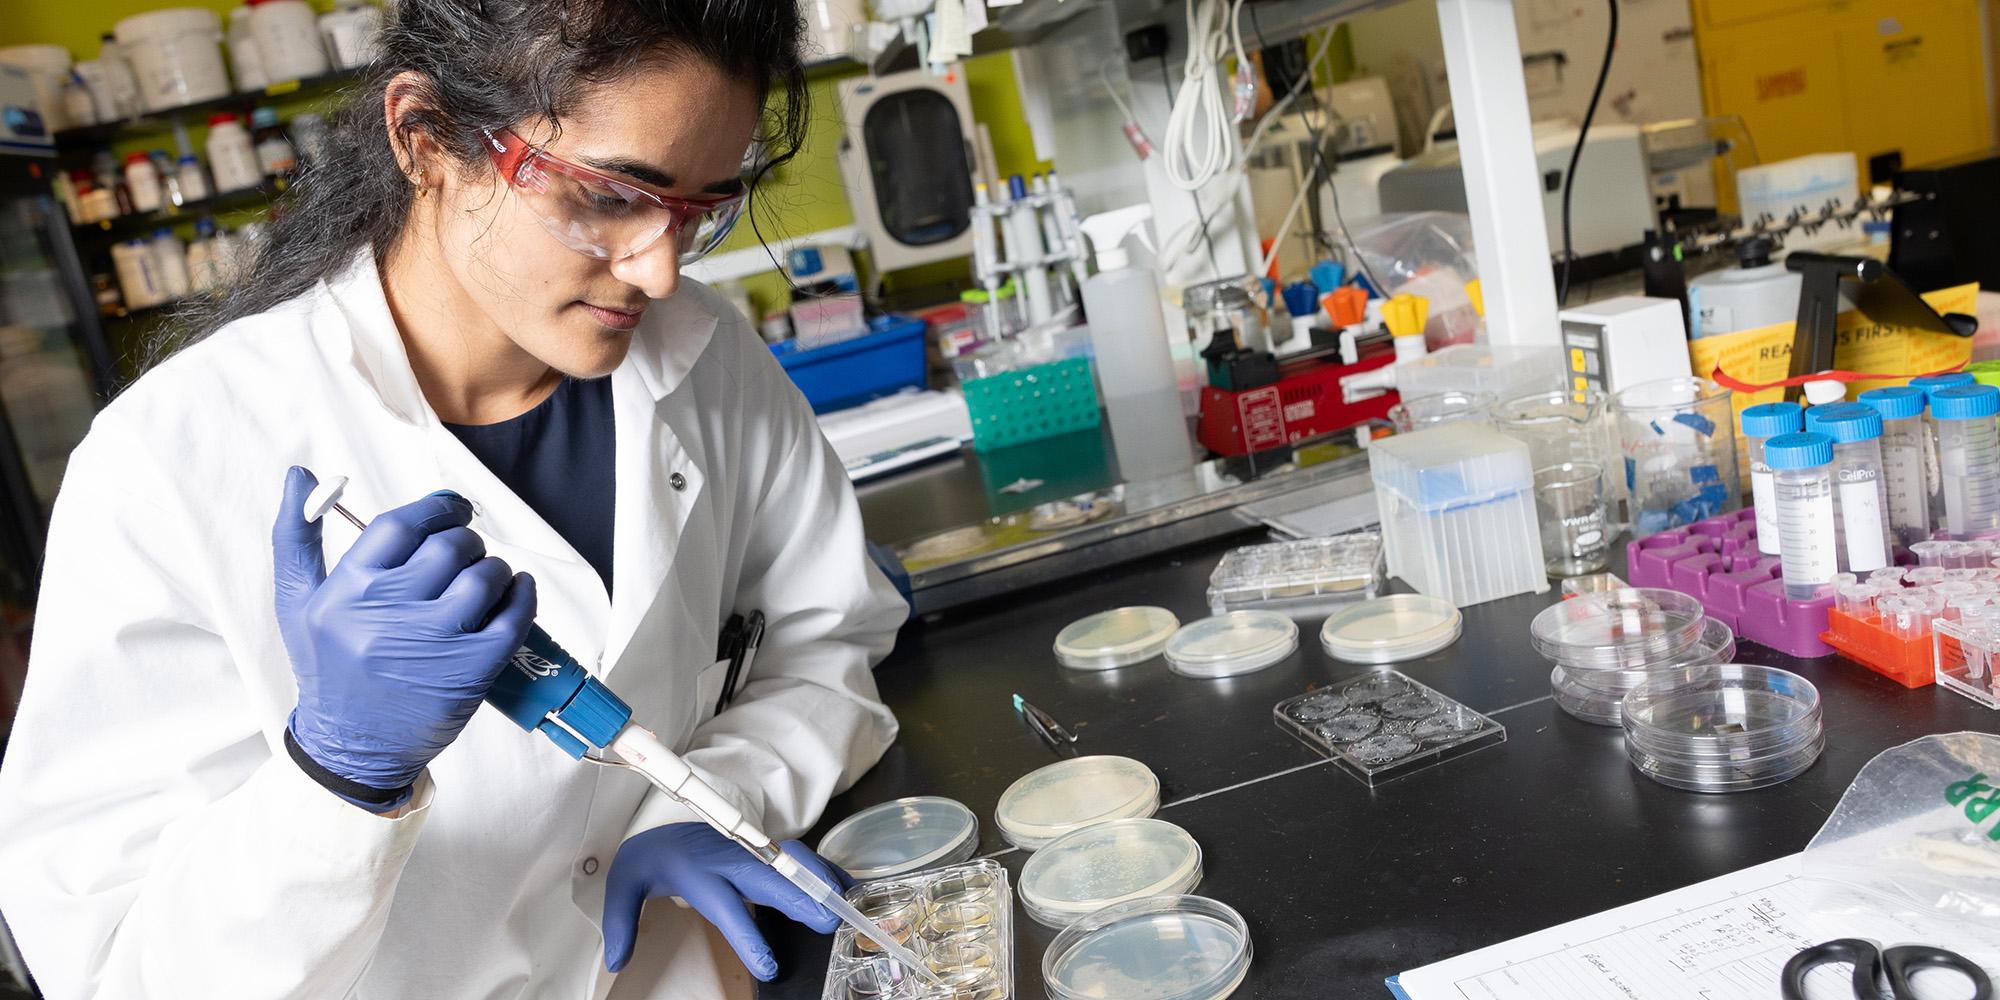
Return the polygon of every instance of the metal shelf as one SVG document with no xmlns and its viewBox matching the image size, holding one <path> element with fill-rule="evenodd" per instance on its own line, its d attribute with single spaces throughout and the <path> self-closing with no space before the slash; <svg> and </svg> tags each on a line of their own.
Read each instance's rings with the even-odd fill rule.
<svg viewBox="0 0 2000 1000">
<path fill-rule="evenodd" d="M 204 215 L 268 205 L 269 197 L 262 189 L 247 189 L 190 202 L 176 208 L 165 208 L 152 212 L 128 214 L 113 219 L 72 226 L 73 232 L 80 237 L 95 237 L 101 234 L 118 234 L 132 232 L 145 232 L 161 226 L 168 226 Z"/>
<path fill-rule="evenodd" d="M 363 70 L 338 71 L 309 79 L 287 81 L 270 85 L 257 92 L 242 92 L 162 111 L 149 111 L 126 119 L 58 131 L 54 137 L 56 147 L 63 149 L 101 145 L 122 137 L 155 133 L 171 128 L 175 120 L 191 116 L 204 116 L 212 112 L 238 109 L 260 101 L 327 94 L 360 80 L 366 75 Z"/>
</svg>

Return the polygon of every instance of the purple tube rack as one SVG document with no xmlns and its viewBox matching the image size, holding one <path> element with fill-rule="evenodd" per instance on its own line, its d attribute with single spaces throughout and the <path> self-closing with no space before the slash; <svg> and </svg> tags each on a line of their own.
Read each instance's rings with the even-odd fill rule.
<svg viewBox="0 0 2000 1000">
<path fill-rule="evenodd" d="M 1779 558 L 1762 555 L 1756 546 L 1755 510 L 1748 508 L 1658 533 L 1629 542 L 1627 579 L 1635 586 L 1669 588 L 1700 599 L 1708 614 L 1730 626 L 1738 636 L 1801 658 L 1816 658 L 1836 652 L 1819 637 L 1828 627 L 1832 595 L 1805 601 L 1788 600 L 1785 595 Z"/>
</svg>

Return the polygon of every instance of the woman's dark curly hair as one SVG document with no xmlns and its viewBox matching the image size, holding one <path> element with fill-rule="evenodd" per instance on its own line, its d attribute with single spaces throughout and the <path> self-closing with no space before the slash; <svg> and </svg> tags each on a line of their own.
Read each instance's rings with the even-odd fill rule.
<svg viewBox="0 0 2000 1000">
<path fill-rule="evenodd" d="M 348 94 L 330 121 L 327 154 L 307 168 L 275 206 L 274 218 L 253 259 L 240 267 L 220 294 L 184 309 L 161 347 L 168 350 L 195 340 L 236 319 L 268 310 L 339 274 L 363 248 L 385 256 L 403 233 L 415 193 L 393 146 L 384 114 L 384 91 L 399 74 L 416 73 L 424 81 L 411 110 L 396 123 L 397 144 L 408 150 L 417 136 L 468 172 L 492 169 L 479 130 L 539 123 L 556 126 L 600 85 L 652 60 L 696 57 L 762 90 L 766 112 L 757 137 L 770 152 L 764 171 L 794 155 L 804 138 L 808 112 L 805 75 L 798 54 L 803 22 L 795 0 L 402 0 L 393 6 L 364 83 Z M 655 108 L 637 108 L 635 113 L 700 114 L 664 93 Z"/>
</svg>

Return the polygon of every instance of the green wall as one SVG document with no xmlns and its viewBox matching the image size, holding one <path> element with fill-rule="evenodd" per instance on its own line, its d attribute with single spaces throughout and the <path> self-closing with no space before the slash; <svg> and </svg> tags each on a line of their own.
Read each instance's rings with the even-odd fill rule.
<svg viewBox="0 0 2000 1000">
<path fill-rule="evenodd" d="M 810 83 L 812 111 L 808 138 L 795 159 L 768 177 L 755 196 L 756 225 L 742 224 L 723 248 L 727 250 L 754 246 L 760 232 L 767 238 L 815 232 L 850 224 L 853 220 L 837 163 L 837 152 L 844 130 L 839 103 L 838 80 L 861 72 L 857 70 L 818 74 Z M 0 20 L 0 45 L 52 43 L 68 47 L 76 59 L 92 58 L 97 54 L 100 36 L 125 16 L 166 6 L 205 6 L 217 10 L 225 19 L 238 0 L 99 0 L 93 4 L 71 0 L 0 0 L 7 12 Z M 976 120 L 988 127 L 1000 176 L 1048 171 L 1053 165 L 1035 158 L 1032 137 L 1022 111 L 1011 56 L 998 53 L 972 58 L 962 64 Z M 759 311 L 780 307 L 788 300 L 788 289 L 782 277 L 774 273 L 746 282 Z M 964 275 L 969 266 L 949 263 L 886 276 L 892 288 L 899 278 L 914 283 L 930 283 Z M 171 146 L 165 134 L 119 145 L 121 154 L 129 149 Z M 308 109 L 305 103 L 278 102 L 281 115 Z M 205 128 L 191 128 L 197 150 L 205 139 Z M 330 10 L 332 0 L 315 0 L 316 5 Z"/>
</svg>

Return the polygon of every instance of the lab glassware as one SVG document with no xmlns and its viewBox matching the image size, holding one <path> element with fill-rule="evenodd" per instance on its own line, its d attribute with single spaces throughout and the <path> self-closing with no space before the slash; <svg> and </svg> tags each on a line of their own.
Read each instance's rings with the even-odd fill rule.
<svg viewBox="0 0 2000 1000">
<path fill-rule="evenodd" d="M 1640 536 L 1691 523 L 1734 508 L 1740 487 L 1729 390 L 1705 378 L 1680 377 L 1639 384 L 1619 392 L 1614 401 L 1628 489 L 1632 498 L 1634 534 Z"/>
<path fill-rule="evenodd" d="M 1579 390 L 1542 391 L 1512 398 L 1494 405 L 1492 412 L 1494 427 L 1528 445 L 1535 469 L 1573 463 L 1598 465 L 1605 473 L 1607 502 L 1615 521 L 1617 504 L 1623 497 L 1623 477 L 1611 473 L 1621 467 L 1615 423 L 1611 421 L 1609 399 L 1593 387 Z"/>
<path fill-rule="evenodd" d="M 1535 501 L 1539 518 L 1544 566 L 1549 576 L 1559 578 L 1589 574 L 1603 570 L 1607 565 L 1611 531 L 1608 520 L 1603 469 L 1592 463 L 1567 463 L 1535 471 Z"/>
<path fill-rule="evenodd" d="M 1773 474 L 1765 459 L 1765 444 L 1769 438 L 1784 434 L 1799 432 L 1802 428 L 1802 409 L 1797 403 L 1777 402 L 1748 407 L 1742 414 L 1741 426 L 1747 446 L 1752 488 L 1752 500 L 1756 513 L 1758 550 L 1765 555 L 1780 554 L 1781 533 L 1778 526 Z"/>
<path fill-rule="evenodd" d="M 1968 385 L 1939 390 L 1931 395 L 1930 406 L 1937 425 L 1941 491 L 1945 509 L 1944 529 L 1954 538 L 1965 539 L 2000 531 L 2000 428 L 1994 420 L 2000 412 L 2000 389 L 1982 385 Z"/>
<path fill-rule="evenodd" d="M 1891 556 L 1887 490 L 1883 473 L 1884 462 L 1880 441 L 1884 425 L 1880 415 L 1872 406 L 1859 403 L 1843 403 L 1814 408 L 1820 414 L 1815 427 L 1834 439 L 1836 506 L 1839 521 L 1840 563 L 1843 573 L 1864 574 L 1889 566 Z"/>
<path fill-rule="evenodd" d="M 1776 436 L 1766 442 L 1765 454 L 1774 474 L 1774 489 L 1782 536 L 1780 560 L 1787 599 L 1811 600 L 1830 584 L 1838 571 L 1838 544 L 1835 532 L 1833 465 L 1833 438 L 1821 433 L 1800 433 Z"/>
<path fill-rule="evenodd" d="M 1401 434 L 1462 421 L 1487 421 L 1494 399 L 1491 393 L 1448 391 L 1432 395 L 1406 398 L 1390 409 L 1388 416 Z"/>
<path fill-rule="evenodd" d="M 1883 431 L 1880 441 L 1883 461 L 1883 479 L 1887 499 L 1891 535 L 1897 545 L 1906 548 L 1929 538 L 1932 530 L 1927 482 L 1924 412 L 1927 398 L 1921 389 L 1909 387 L 1891 387 L 1869 390 L 1860 394 L 1859 402 L 1874 408 L 1882 417 Z"/>
</svg>

